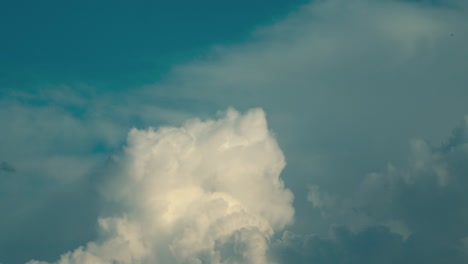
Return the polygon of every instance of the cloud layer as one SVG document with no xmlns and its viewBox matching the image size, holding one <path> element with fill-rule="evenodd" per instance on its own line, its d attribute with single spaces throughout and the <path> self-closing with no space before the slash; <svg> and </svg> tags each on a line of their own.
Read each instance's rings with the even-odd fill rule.
<svg viewBox="0 0 468 264">
<path fill-rule="evenodd" d="M 132 129 L 128 136 L 127 145 L 121 154 L 114 156 L 115 166 L 107 184 L 103 188 L 103 193 L 107 200 L 118 205 L 122 215 L 100 218 L 99 225 L 103 234 L 100 240 L 63 255 L 57 263 L 151 263 L 166 263 L 171 259 L 181 263 L 269 263 L 266 256 L 269 242 L 275 232 L 292 223 L 294 212 L 292 205 L 293 194 L 284 187 L 280 174 L 285 165 L 284 157 L 274 138 L 268 130 L 264 112 L 260 109 L 253 109 L 243 115 L 230 108 L 220 119 L 201 121 L 197 119 L 187 121 L 182 127 L 164 127 L 144 130 Z M 29 263 L 42 263 L 33 261 Z"/>
</svg>

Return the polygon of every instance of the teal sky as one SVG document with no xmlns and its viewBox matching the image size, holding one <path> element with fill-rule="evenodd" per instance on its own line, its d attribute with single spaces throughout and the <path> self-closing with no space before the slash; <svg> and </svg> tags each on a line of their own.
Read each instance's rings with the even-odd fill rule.
<svg viewBox="0 0 468 264">
<path fill-rule="evenodd" d="M 234 1 L 151 1 L 147 0 L 127 1 L 47 1 L 2 1 L 0 5 L 1 60 L 0 86 L 13 88 L 26 87 L 48 83 L 56 84 L 65 83 L 86 84 L 96 86 L 112 87 L 116 89 L 153 82 L 167 72 L 174 63 L 191 59 L 204 53 L 214 44 L 224 44 L 235 43 L 247 38 L 253 28 L 279 20 L 307 1 L 302 0 L 284 1 L 248 0 Z"/>
</svg>

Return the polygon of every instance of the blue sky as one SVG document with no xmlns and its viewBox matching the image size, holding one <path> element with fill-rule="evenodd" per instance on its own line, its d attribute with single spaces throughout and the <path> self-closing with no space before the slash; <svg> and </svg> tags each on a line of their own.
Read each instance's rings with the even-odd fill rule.
<svg viewBox="0 0 468 264">
<path fill-rule="evenodd" d="M 259 1 L 222 3 L 218 1 L 163 3 L 145 1 L 125 3 L 51 1 L 28 3 L 19 1 L 0 4 L 0 209 L 0 264 L 95 263 L 292 263 L 466 263 L 468 256 L 468 213 L 467 209 L 468 141 L 468 6 L 465 1 L 340 0 L 271 2 Z"/>
</svg>

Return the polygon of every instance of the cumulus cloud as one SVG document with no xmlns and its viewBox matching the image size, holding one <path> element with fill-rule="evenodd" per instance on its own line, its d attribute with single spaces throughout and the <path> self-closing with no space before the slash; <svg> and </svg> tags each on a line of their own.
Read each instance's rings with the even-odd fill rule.
<svg viewBox="0 0 468 264">
<path fill-rule="evenodd" d="M 269 242 L 275 232 L 281 230 L 293 221 L 292 193 L 284 187 L 280 174 L 286 164 L 281 150 L 268 129 L 264 112 L 260 109 L 254 109 L 242 114 L 230 108 L 217 120 L 189 120 L 180 127 L 161 127 L 156 130 L 152 128 L 144 130 L 132 129 L 129 133 L 125 149 L 114 157 L 115 166 L 102 192 L 108 201 L 119 205 L 121 214 L 100 218 L 99 225 L 102 234 L 101 239 L 63 255 L 56 263 L 159 263 L 169 259 L 182 263 L 269 263 L 266 254 Z M 42 262 L 32 261 L 29 264 Z"/>
<path fill-rule="evenodd" d="M 124 100 L 120 94 L 98 93 L 94 88 L 61 85 L 56 87 L 47 86 L 27 91 L 0 89 L 0 160 L 14 165 L 15 177 L 10 177 L 13 173 L 4 171 L 10 167 L 1 164 L 0 174 L 6 177 L 0 177 L 0 208 L 8 212 L 0 221 L 0 252 L 7 252 L 0 257 L 5 263 L 23 263 L 33 257 L 49 260 L 68 249 L 77 247 L 96 236 L 95 225 L 99 204 L 96 185 L 100 180 L 100 171 L 108 161 L 110 154 L 120 148 L 125 141 L 126 134 L 132 126 L 142 127 L 149 123 L 153 125 L 179 123 L 189 116 L 183 111 L 176 111 L 165 109 L 157 104 L 141 103 L 133 101 L 129 104 L 115 103 Z M 47 244 L 38 238 L 47 236 Z"/>
</svg>

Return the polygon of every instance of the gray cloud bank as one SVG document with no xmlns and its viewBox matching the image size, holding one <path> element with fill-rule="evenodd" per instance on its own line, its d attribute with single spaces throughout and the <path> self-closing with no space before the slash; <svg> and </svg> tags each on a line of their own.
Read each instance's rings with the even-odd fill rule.
<svg viewBox="0 0 468 264">
<path fill-rule="evenodd" d="M 468 259 L 467 243 L 468 225 L 468 195 L 466 191 L 468 183 L 468 116 L 444 144 L 435 147 L 422 140 L 414 140 L 411 144 L 410 153 L 406 165 L 401 168 L 397 168 L 390 164 L 384 171 L 368 174 L 351 196 L 342 197 L 328 193 L 320 193 L 319 187 L 311 188 L 309 192 L 309 201 L 322 212 L 323 217 L 334 223 L 341 223 L 341 226 L 335 226 L 329 239 L 314 235 L 305 235 L 285 232 L 282 238 L 276 242 L 274 251 L 284 264 L 293 258 L 293 263 L 465 263 Z"/>
</svg>

